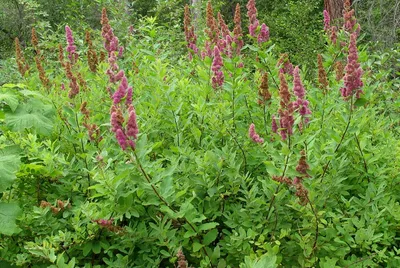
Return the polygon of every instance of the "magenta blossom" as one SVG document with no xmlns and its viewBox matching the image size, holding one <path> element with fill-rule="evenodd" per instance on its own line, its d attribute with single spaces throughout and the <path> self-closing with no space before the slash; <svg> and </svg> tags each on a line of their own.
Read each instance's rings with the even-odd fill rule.
<svg viewBox="0 0 400 268">
<path fill-rule="evenodd" d="M 294 77 L 293 82 L 293 86 L 294 84 L 293 90 L 294 94 L 297 98 L 302 99 L 305 97 L 305 90 L 300 78 L 299 69 L 299 68 L 297 65 L 294 69 L 293 76 Z"/>
<path fill-rule="evenodd" d="M 121 58 L 123 56 L 124 48 L 123 46 L 120 46 L 118 52 L 118 57 Z"/>
<path fill-rule="evenodd" d="M 309 108 L 309 103 L 305 98 L 306 92 L 300 78 L 300 71 L 298 66 L 296 66 L 293 72 L 293 78 L 294 76 L 293 83 L 293 90 L 294 94 L 297 98 L 297 100 L 293 102 L 293 108 L 297 110 L 301 116 L 303 116 L 311 114 L 311 110 Z"/>
<path fill-rule="evenodd" d="M 330 30 L 331 29 L 330 24 L 330 16 L 327 10 L 325 10 L 323 11 L 324 21 L 324 29 L 327 34 Z"/>
<path fill-rule="evenodd" d="M 260 44 L 265 42 L 269 40 L 269 28 L 263 23 L 261 26 L 260 33 L 258 35 L 258 43 Z"/>
<path fill-rule="evenodd" d="M 126 95 L 128 88 L 128 82 L 126 77 L 124 76 L 122 79 L 120 84 L 118 88 L 115 92 L 113 96 L 113 103 L 116 104 L 120 103 L 121 99 Z"/>
<path fill-rule="evenodd" d="M 132 103 L 133 89 L 132 87 L 128 87 L 126 97 L 126 104 L 128 108 Z"/>
<path fill-rule="evenodd" d="M 122 129 L 118 129 L 115 134 L 116 134 L 116 137 L 118 142 L 120 146 L 123 150 L 127 150 L 126 149 L 128 145 L 127 138 L 124 133 Z"/>
<path fill-rule="evenodd" d="M 135 139 L 137 139 L 137 134 L 138 136 L 139 131 L 137 123 L 137 119 L 136 112 L 133 106 L 131 104 L 129 107 L 129 117 L 127 125 L 127 136 L 132 137 Z"/>
<path fill-rule="evenodd" d="M 72 31 L 68 25 L 66 25 L 65 28 L 66 34 L 67 46 L 66 50 L 68 53 L 68 58 L 70 59 L 71 63 L 74 63 L 77 57 L 76 51 L 76 47 L 74 44 L 74 40 L 73 36 Z"/>
</svg>

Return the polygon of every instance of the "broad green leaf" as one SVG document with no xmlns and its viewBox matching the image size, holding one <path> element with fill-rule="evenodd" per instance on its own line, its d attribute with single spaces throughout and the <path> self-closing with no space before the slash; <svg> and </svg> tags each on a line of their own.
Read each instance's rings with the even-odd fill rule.
<svg viewBox="0 0 400 268">
<path fill-rule="evenodd" d="M 0 93 L 0 102 L 3 101 L 10 107 L 11 111 L 13 111 L 14 112 L 18 106 L 18 101 L 19 103 L 17 96 L 8 92 L 4 92 L 6 93 Z"/>
<path fill-rule="evenodd" d="M 20 104 L 14 113 L 10 113 L 6 115 L 6 125 L 13 131 L 23 131 L 26 129 L 31 129 L 40 134 L 47 135 L 51 134 L 53 127 L 53 123 L 51 119 L 52 110 L 51 106 L 43 104 L 41 101 L 35 100 L 30 100 L 25 104 Z"/>
<path fill-rule="evenodd" d="M 16 220 L 18 216 L 22 213 L 22 211 L 18 205 L 13 203 L 4 203 L 0 202 L 0 234 L 8 235 L 12 235 L 19 232 L 20 228 L 16 225 Z"/>
<path fill-rule="evenodd" d="M 10 154 L 6 154 L 1 151 L 0 152 L 0 192 L 2 192 L 6 190 L 11 185 L 15 178 L 15 173 L 19 170 L 20 162 L 20 157 L 17 155 Z"/>
</svg>

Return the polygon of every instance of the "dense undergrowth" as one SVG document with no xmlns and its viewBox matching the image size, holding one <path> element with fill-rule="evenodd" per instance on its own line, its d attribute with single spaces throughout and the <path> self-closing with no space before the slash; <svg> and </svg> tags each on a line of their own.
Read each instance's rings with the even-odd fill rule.
<svg viewBox="0 0 400 268">
<path fill-rule="evenodd" d="M 0 90 L 1 141 L 0 154 L 0 266 L 43 267 L 355 267 L 400 267 L 400 187 L 399 105 L 398 52 L 367 54 L 367 47 L 356 47 L 360 29 L 348 5 L 346 11 L 345 27 L 335 30 L 325 16 L 325 52 L 311 59 L 319 69 L 311 70 L 290 64 L 290 55 L 277 55 L 267 26 L 258 21 L 253 0 L 247 5 L 250 27 L 242 25 L 239 11 L 235 17 L 235 29 L 229 30 L 208 5 L 205 34 L 193 27 L 188 7 L 185 19 L 185 31 L 188 53 L 179 57 L 165 29 L 148 19 L 127 29 L 126 35 L 117 39 L 104 9 L 102 16 L 102 32 L 77 33 L 66 26 L 66 38 L 58 45 L 47 41 L 45 35 L 32 30 L 32 46 L 23 51 L 16 45 L 16 64 L 9 66 L 2 79 L 12 81 L 18 69 L 22 75 L 17 83 L 4 83 Z M 244 34 L 249 42 L 242 43 Z"/>
</svg>

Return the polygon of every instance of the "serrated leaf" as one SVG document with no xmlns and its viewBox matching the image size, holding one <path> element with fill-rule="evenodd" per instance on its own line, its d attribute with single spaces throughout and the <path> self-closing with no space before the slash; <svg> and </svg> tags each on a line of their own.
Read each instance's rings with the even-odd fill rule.
<svg viewBox="0 0 400 268">
<path fill-rule="evenodd" d="M 11 235 L 19 232 L 20 228 L 16 225 L 16 220 L 18 216 L 22 213 L 22 211 L 18 205 L 13 203 L 4 203 L 0 202 L 0 234 L 9 235 Z"/>
<path fill-rule="evenodd" d="M 16 178 L 15 173 L 19 170 L 20 164 L 20 158 L 18 155 L 8 154 L 4 154 L 7 152 L 1 152 L 0 150 L 0 193 L 6 190 L 12 183 L 15 179 Z"/>
</svg>

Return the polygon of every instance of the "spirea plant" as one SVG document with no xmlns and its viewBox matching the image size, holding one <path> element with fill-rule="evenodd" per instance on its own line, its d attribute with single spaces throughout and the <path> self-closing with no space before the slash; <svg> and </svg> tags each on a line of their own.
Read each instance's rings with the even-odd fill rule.
<svg viewBox="0 0 400 268">
<path fill-rule="evenodd" d="M 276 55 L 267 23 L 257 20 L 256 0 L 249 0 L 247 7 L 236 6 L 234 21 L 230 23 L 208 3 L 205 12 L 205 26 L 192 18 L 190 7 L 185 6 L 181 37 L 188 53 L 177 58 L 175 49 L 164 35 L 165 29 L 150 18 L 117 32 L 125 32 L 125 36 L 116 36 L 115 21 L 103 8 L 99 24 L 101 31 L 88 29 L 85 33 L 76 32 L 67 25 L 59 43 L 48 46 L 45 34 L 32 30 L 31 48 L 24 51 L 16 38 L 16 68 L 21 74 L 20 83 L 1 85 L 0 92 L 0 267 L 242 267 L 400 267 L 399 248 L 400 194 L 399 175 L 400 153 L 397 115 L 399 102 L 393 85 L 399 84 L 398 78 L 386 76 L 393 71 L 381 67 L 380 55 L 369 55 L 357 43 L 363 33 L 347 0 L 343 22 L 331 20 L 325 11 L 321 37 L 325 40 L 325 52 L 307 60 L 316 62 L 317 70 L 307 70 L 301 65 L 292 65 L 289 54 Z M 249 25 L 242 25 L 242 13 L 246 8 Z"/>
</svg>

